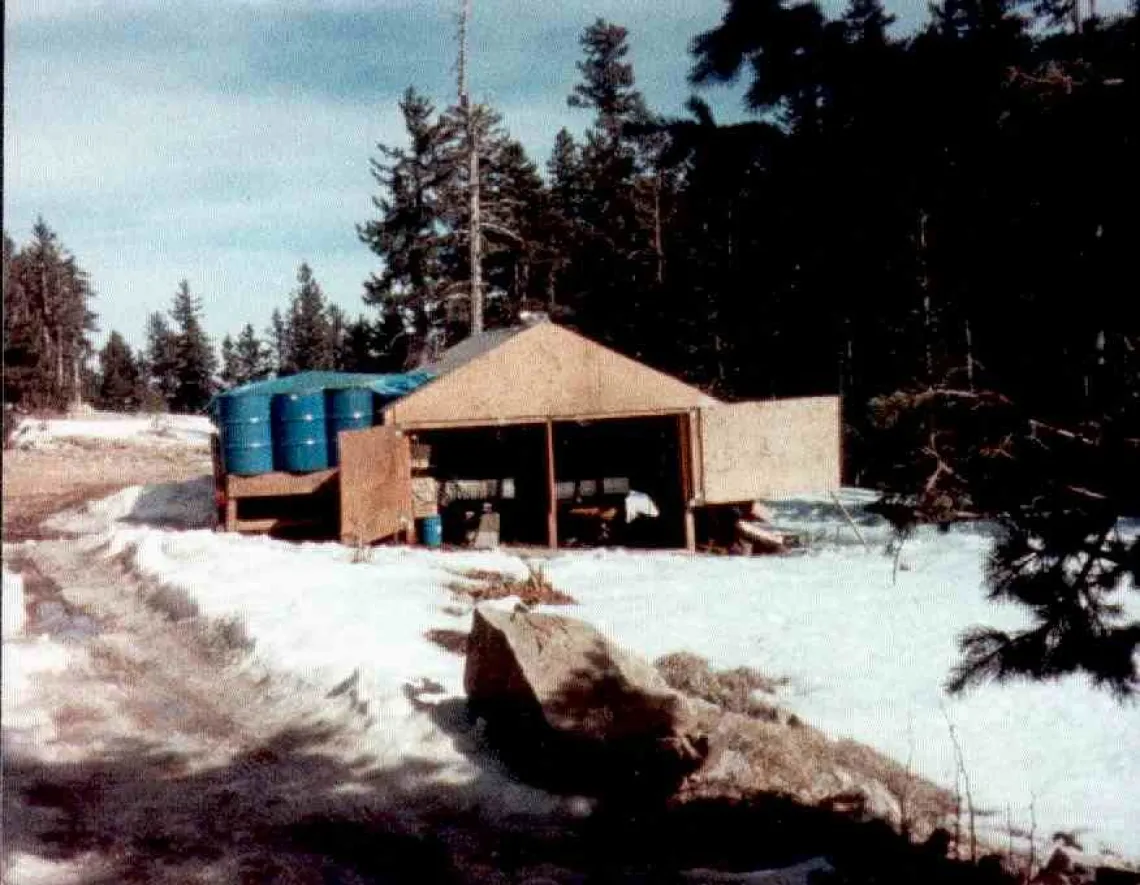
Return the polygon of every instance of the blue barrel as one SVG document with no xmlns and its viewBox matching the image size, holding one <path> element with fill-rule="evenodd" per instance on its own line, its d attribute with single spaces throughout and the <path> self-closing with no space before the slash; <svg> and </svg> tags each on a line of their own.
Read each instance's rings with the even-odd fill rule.
<svg viewBox="0 0 1140 885">
<path fill-rule="evenodd" d="M 272 472 L 274 467 L 272 435 L 270 417 L 270 395 L 246 395 L 221 397 L 218 401 L 218 415 L 221 433 L 223 467 L 227 473 L 247 476 Z"/>
<path fill-rule="evenodd" d="M 274 463 L 277 470 L 297 473 L 312 472 L 325 469 L 329 466 L 324 391 L 278 394 L 272 400 L 272 426 L 274 449 Z"/>
<path fill-rule="evenodd" d="M 442 546 L 442 518 L 438 515 L 431 515 L 422 519 L 420 533 L 422 543 L 429 548 L 438 548 Z"/>
<path fill-rule="evenodd" d="M 329 466 L 337 466 L 339 462 L 337 435 L 341 430 L 356 430 L 370 427 L 373 423 L 373 392 L 366 388 L 348 388 L 328 391 L 326 402 Z"/>
</svg>

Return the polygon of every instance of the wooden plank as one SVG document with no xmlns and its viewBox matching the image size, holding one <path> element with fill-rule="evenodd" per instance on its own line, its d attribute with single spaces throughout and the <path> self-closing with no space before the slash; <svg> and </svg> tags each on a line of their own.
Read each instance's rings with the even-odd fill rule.
<svg viewBox="0 0 1140 885">
<path fill-rule="evenodd" d="M 411 450 L 409 439 L 397 428 L 382 425 L 359 430 L 341 432 L 338 436 L 340 460 L 340 535 L 342 542 L 348 544 L 366 544 L 409 531 L 413 520 L 413 501 L 411 479 Z"/>
<path fill-rule="evenodd" d="M 299 474 L 276 472 L 252 476 L 240 476 L 231 474 L 226 476 L 226 492 L 227 498 L 271 497 L 297 495 L 306 495 L 329 489 L 337 480 L 338 472 L 335 468 L 315 472 Z"/>
<path fill-rule="evenodd" d="M 667 417 L 684 414 L 684 410 L 670 409 L 636 410 L 613 412 L 591 412 L 543 414 L 532 414 L 517 416 L 502 416 L 494 418 L 468 418 L 460 417 L 425 420 L 397 418 L 395 415 L 389 416 L 389 422 L 407 431 L 420 431 L 471 428 L 542 425 L 548 420 L 558 422 L 581 422 L 626 419 Z"/>
<path fill-rule="evenodd" d="M 216 432 L 210 435 L 210 443 L 214 484 L 214 529 L 226 530 L 227 520 L 227 510 L 225 488 L 225 475 L 222 460 L 220 438 Z"/>
<path fill-rule="evenodd" d="M 283 528 L 312 527 L 326 524 L 324 520 L 308 518 L 282 517 L 265 517 L 253 519 L 237 519 L 233 531 L 241 532 L 264 533 Z"/>
<path fill-rule="evenodd" d="M 545 460 L 546 468 L 548 509 L 547 516 L 547 528 L 548 548 L 553 549 L 558 549 L 558 531 L 556 477 L 553 438 L 553 422 L 548 420 L 545 424 Z"/>
<path fill-rule="evenodd" d="M 714 406 L 700 411 L 700 432 L 703 504 L 734 503 L 783 497 L 797 494 L 835 491 L 840 486 L 840 411 L 838 397 L 814 397 Z"/>
</svg>

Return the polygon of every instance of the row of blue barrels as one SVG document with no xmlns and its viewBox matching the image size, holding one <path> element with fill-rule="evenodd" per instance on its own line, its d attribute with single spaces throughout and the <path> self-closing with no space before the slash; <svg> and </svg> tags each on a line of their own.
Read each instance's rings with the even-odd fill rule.
<svg viewBox="0 0 1140 885">
<path fill-rule="evenodd" d="M 274 396 L 253 394 L 220 398 L 219 408 L 223 461 L 226 472 L 239 475 L 258 475 L 276 470 L 296 473 L 319 471 L 339 464 L 337 435 L 340 431 L 365 428 L 374 424 L 374 393 L 365 387 L 334 390 L 279 394 Z"/>
</svg>

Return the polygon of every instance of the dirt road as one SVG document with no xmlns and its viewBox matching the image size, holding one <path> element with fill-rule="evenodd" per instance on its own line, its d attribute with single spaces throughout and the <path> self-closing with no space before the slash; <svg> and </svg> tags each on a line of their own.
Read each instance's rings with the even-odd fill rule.
<svg viewBox="0 0 1140 885">
<path fill-rule="evenodd" d="M 39 526 L 45 516 L 136 483 L 192 479 L 210 468 L 202 453 L 102 447 L 79 451 L 9 452 L 4 459 L 5 565 L 23 578 L 28 619 L 26 635 L 6 658 L 6 665 L 51 653 L 57 664 L 25 677 L 9 672 L 5 680 L 15 714 L 4 724 L 3 785 L 4 883 L 372 882 L 417 870 L 436 882 L 451 879 L 440 853 L 407 826 L 377 812 L 368 795 L 390 790 L 394 772 L 376 773 L 355 747 L 362 724 L 346 710 L 341 720 L 302 688 L 238 662 L 242 632 L 195 617 L 192 607 L 132 572 L 127 557 L 109 557 L 91 540 L 64 538 Z"/>
<path fill-rule="evenodd" d="M 5 544 L 59 536 L 42 528 L 41 524 L 47 516 L 131 485 L 185 480 L 210 474 L 212 467 L 208 453 L 187 447 L 160 449 L 102 443 L 85 444 L 78 441 L 48 449 L 6 450 L 3 457 L 3 536 Z"/>
</svg>

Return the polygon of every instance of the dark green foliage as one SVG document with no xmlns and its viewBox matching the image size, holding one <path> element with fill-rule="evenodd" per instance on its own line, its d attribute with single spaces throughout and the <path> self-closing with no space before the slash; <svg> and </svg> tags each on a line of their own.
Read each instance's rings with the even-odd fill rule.
<svg viewBox="0 0 1140 885">
<path fill-rule="evenodd" d="M 947 684 L 955 692 L 991 679 L 1054 678 L 1081 672 L 1122 698 L 1140 689 L 1137 655 L 1140 644 L 1140 626 L 1129 598 L 1140 585 L 1140 539 L 1125 530 L 1120 519 L 1140 514 L 1140 416 L 1136 360 L 1122 368 L 1117 384 L 1103 373 L 1096 375 L 1102 394 L 1095 416 L 1064 426 L 1041 421 L 1004 396 L 990 392 L 935 389 L 891 395 L 874 403 L 884 453 L 897 461 L 886 482 L 888 508 L 904 531 L 916 520 L 948 522 L 965 514 L 997 520 L 1003 531 L 989 558 L 986 578 L 990 599 L 1022 605 L 1031 617 L 1026 629 L 1006 632 L 978 626 L 962 636 L 963 657 Z"/>
<path fill-rule="evenodd" d="M 96 330 L 95 316 L 88 307 L 94 295 L 87 275 L 59 241 L 58 236 L 41 218 L 34 224 L 31 242 L 18 250 L 5 232 L 3 244 L 4 308 L 3 336 L 5 402 L 28 408 L 63 408 L 83 397 L 85 364 L 92 351 L 87 334 Z"/>
<path fill-rule="evenodd" d="M 384 329 L 379 337 L 397 344 L 410 365 L 463 336 L 470 326 L 469 299 L 470 294 L 468 172 L 466 149 L 466 120 L 460 108 L 449 108 L 440 115 L 426 97 L 409 88 L 400 104 L 408 139 L 407 147 L 379 146 L 380 158 L 372 161 L 372 173 L 382 193 L 373 200 L 379 217 L 357 227 L 361 240 L 384 261 L 384 270 L 366 281 L 365 303 L 378 308 Z M 499 115 L 482 104 L 470 108 L 471 123 L 478 145 L 486 325 L 491 326 L 513 323 L 521 309 L 534 300 L 546 298 L 557 257 L 547 234 L 549 208 L 545 187 L 521 146 L 504 131 Z M 384 344 L 385 361 L 397 352 Z"/>
<path fill-rule="evenodd" d="M 334 304 L 329 304 L 326 311 L 327 325 L 326 346 L 329 356 L 330 368 L 339 371 L 345 370 L 346 360 L 347 333 L 348 329 L 346 317 L 340 307 Z"/>
<path fill-rule="evenodd" d="M 287 325 L 279 309 L 274 309 L 271 316 L 271 321 L 266 333 L 270 344 L 271 356 L 274 372 L 279 376 L 295 374 L 296 370 L 290 365 L 290 354 Z"/>
<path fill-rule="evenodd" d="M 99 353 L 99 369 L 96 381 L 95 404 L 100 409 L 115 411 L 133 411 L 141 408 L 144 389 L 139 363 L 129 346 L 117 330 L 112 330 L 107 342 Z"/>
<path fill-rule="evenodd" d="M 227 335 L 222 341 L 222 363 L 221 378 L 227 388 L 265 379 L 271 374 L 272 366 L 270 348 L 258 338 L 252 325 L 247 323 L 243 328 L 236 342 Z"/>
<path fill-rule="evenodd" d="M 178 413 L 191 413 L 203 410 L 215 391 L 214 375 L 218 367 L 212 344 L 203 329 L 201 321 L 202 307 L 199 299 L 191 293 L 188 282 L 183 280 L 175 294 L 170 312 L 171 325 L 161 313 L 151 314 L 147 322 L 147 342 L 143 363 L 150 395 L 144 405 L 149 408 L 157 406 Z"/>
<path fill-rule="evenodd" d="M 580 146 L 565 132 L 559 134 L 550 163 L 552 220 L 561 254 L 557 267 L 557 287 L 547 300 L 558 304 L 583 332 L 639 357 L 651 357 L 657 345 L 666 270 L 665 244 L 667 224 L 676 184 L 659 161 L 667 141 L 636 86 L 634 71 L 626 59 L 629 50 L 627 29 L 600 19 L 583 30 L 579 40 L 585 58 L 577 65 L 582 80 L 574 87 L 567 104 L 594 111 L 595 117 Z"/>
<path fill-rule="evenodd" d="M 288 364 L 294 372 L 333 369 L 334 351 L 328 308 L 324 295 L 309 266 L 302 262 L 297 275 L 298 287 L 293 293 L 287 323 Z"/>
<path fill-rule="evenodd" d="M 149 404 L 165 409 L 175 394 L 178 384 L 176 372 L 175 335 L 163 314 L 156 311 L 148 317 L 146 335 L 147 342 L 143 360 L 143 365 L 149 389 L 153 394 Z"/>
</svg>

